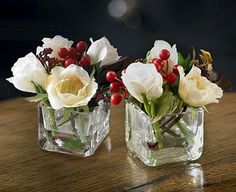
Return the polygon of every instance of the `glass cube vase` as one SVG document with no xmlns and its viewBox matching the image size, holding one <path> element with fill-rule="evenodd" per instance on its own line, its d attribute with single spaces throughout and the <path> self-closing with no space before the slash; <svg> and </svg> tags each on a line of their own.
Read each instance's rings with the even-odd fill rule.
<svg viewBox="0 0 236 192">
<path fill-rule="evenodd" d="M 40 103 L 38 106 L 38 137 L 40 148 L 49 151 L 69 154 L 76 155 L 83 157 L 91 156 L 109 132 L 110 105 L 104 101 L 100 101 L 98 106 L 92 109 L 87 112 L 83 111 L 81 113 L 81 108 L 75 108 L 73 112 L 69 114 L 69 117 L 65 119 L 65 113 L 69 113 L 63 109 L 55 110 Z"/>
<path fill-rule="evenodd" d="M 126 100 L 126 112 L 125 131 L 126 143 L 129 151 L 136 157 L 142 161 L 145 165 L 150 166 L 156 166 L 164 164 L 180 162 L 185 161 L 192 161 L 197 159 L 201 156 L 203 148 L 203 137 L 204 131 L 203 127 L 204 119 L 204 110 L 201 108 L 193 109 L 187 108 L 184 112 L 176 114 L 172 114 L 164 116 L 157 122 L 161 136 L 161 140 L 162 144 L 161 147 L 158 143 L 158 137 L 155 136 L 155 132 L 153 128 L 153 123 L 151 118 L 137 106 L 130 102 Z"/>
</svg>

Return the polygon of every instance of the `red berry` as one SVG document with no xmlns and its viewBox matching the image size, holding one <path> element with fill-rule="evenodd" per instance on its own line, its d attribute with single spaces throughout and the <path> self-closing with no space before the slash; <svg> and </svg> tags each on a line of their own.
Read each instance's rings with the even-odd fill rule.
<svg viewBox="0 0 236 192">
<path fill-rule="evenodd" d="M 165 76 L 165 80 L 166 80 L 168 84 L 172 84 L 175 83 L 175 82 L 177 78 L 175 74 L 175 73 L 172 72 L 170 73 Z"/>
<path fill-rule="evenodd" d="M 180 65 L 177 64 L 175 66 L 174 64 L 173 70 L 173 74 L 174 72 L 177 76 L 179 74 L 178 67 Z"/>
<path fill-rule="evenodd" d="M 113 82 L 109 85 L 111 86 L 109 87 L 112 92 L 118 92 L 120 89 L 120 83 L 118 82 Z"/>
<path fill-rule="evenodd" d="M 161 59 L 158 59 L 156 58 L 152 60 L 152 63 L 155 64 L 162 65 L 163 67 L 163 63 Z"/>
<path fill-rule="evenodd" d="M 158 64 L 155 64 L 156 70 L 159 72 L 161 72 L 163 66 Z"/>
<path fill-rule="evenodd" d="M 116 93 L 115 93 L 111 95 L 111 102 L 113 105 L 117 105 L 121 102 L 122 98 L 122 96 L 120 94 Z"/>
<path fill-rule="evenodd" d="M 90 60 L 89 56 L 86 55 L 82 56 L 82 57 L 80 61 L 80 65 L 83 67 L 90 65 Z"/>
<path fill-rule="evenodd" d="M 68 52 L 68 56 L 73 59 L 77 59 L 76 60 L 79 58 L 80 54 L 79 55 L 75 48 L 69 48 Z"/>
<path fill-rule="evenodd" d="M 107 81 L 112 83 L 113 82 L 116 80 L 117 76 L 116 72 L 112 71 L 108 71 L 110 72 L 107 72 L 106 77 Z"/>
<path fill-rule="evenodd" d="M 161 59 L 155 59 L 157 58 L 153 59 L 152 63 L 154 64 L 158 72 L 160 72 L 161 71 L 163 67 L 163 63 Z"/>
<path fill-rule="evenodd" d="M 81 53 L 85 52 L 87 48 L 87 43 L 83 41 L 79 41 L 76 46 L 77 51 L 79 51 Z"/>
<path fill-rule="evenodd" d="M 170 56 L 170 52 L 166 49 L 162 49 L 159 54 L 160 59 L 165 60 L 167 60 Z"/>
<path fill-rule="evenodd" d="M 63 58 L 67 58 L 65 57 L 68 56 L 68 50 L 65 48 L 60 48 L 59 50 L 58 48 L 57 55 L 58 53 L 59 57 Z"/>
<path fill-rule="evenodd" d="M 76 64 L 76 60 L 70 58 L 66 60 L 64 64 L 65 67 L 67 67 L 72 64 Z"/>
</svg>

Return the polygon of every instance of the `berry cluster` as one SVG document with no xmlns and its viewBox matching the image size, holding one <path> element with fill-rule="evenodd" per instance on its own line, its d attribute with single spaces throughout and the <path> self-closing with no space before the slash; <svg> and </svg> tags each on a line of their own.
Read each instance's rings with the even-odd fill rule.
<svg viewBox="0 0 236 192">
<path fill-rule="evenodd" d="M 158 72 L 160 72 L 164 79 L 170 85 L 175 83 L 177 79 L 178 71 L 177 67 L 180 65 L 176 64 L 175 64 L 172 70 L 173 71 L 169 71 L 169 65 L 168 60 L 170 56 L 170 52 L 166 49 L 162 49 L 159 54 L 159 58 L 154 58 L 152 61 L 152 62 L 155 66 Z"/>
<path fill-rule="evenodd" d="M 67 67 L 72 64 L 76 64 L 82 67 L 86 67 L 86 66 L 90 65 L 90 59 L 88 55 L 86 53 L 87 47 L 87 43 L 83 41 L 79 41 L 76 46 L 76 48 L 70 47 L 72 48 L 66 49 L 68 48 L 60 48 L 57 53 L 62 59 L 61 60 L 62 64 L 66 67 Z"/>
<path fill-rule="evenodd" d="M 107 71 L 106 77 L 107 81 L 111 83 L 110 84 L 109 88 L 112 93 L 111 98 L 110 100 L 113 105 L 117 105 L 121 102 L 122 98 L 126 96 L 127 92 L 126 88 L 123 83 L 121 79 L 119 77 L 118 79 L 117 73 L 113 71 L 109 71 L 108 73 Z"/>
<path fill-rule="evenodd" d="M 50 48 L 46 48 L 44 49 L 37 55 L 36 56 L 38 59 L 42 64 L 46 70 L 48 74 L 50 73 L 51 69 L 55 67 L 59 63 L 58 59 L 49 57 L 49 54 L 51 54 L 53 50 Z"/>
</svg>

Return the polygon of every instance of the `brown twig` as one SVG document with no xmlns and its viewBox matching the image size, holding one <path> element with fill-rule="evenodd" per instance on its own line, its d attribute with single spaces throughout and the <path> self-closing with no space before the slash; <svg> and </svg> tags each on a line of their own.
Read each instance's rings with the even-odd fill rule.
<svg viewBox="0 0 236 192">
<path fill-rule="evenodd" d="M 180 120 L 183 116 L 185 111 L 186 111 L 187 107 L 188 106 L 184 106 L 184 107 L 181 112 L 177 115 L 173 116 L 175 117 L 171 117 L 165 122 L 160 124 L 160 127 L 162 131 L 161 132 L 162 135 L 167 131 Z"/>
</svg>

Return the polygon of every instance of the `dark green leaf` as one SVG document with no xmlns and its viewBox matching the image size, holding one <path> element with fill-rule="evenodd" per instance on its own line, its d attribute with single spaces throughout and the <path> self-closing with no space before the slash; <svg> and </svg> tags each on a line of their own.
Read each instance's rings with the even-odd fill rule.
<svg viewBox="0 0 236 192">
<path fill-rule="evenodd" d="M 182 54 L 178 52 L 178 64 L 184 67 L 185 61 L 185 60 Z"/>
<path fill-rule="evenodd" d="M 173 93 L 175 95 L 179 94 L 178 93 L 179 83 L 179 79 L 180 79 L 179 75 L 177 75 L 177 79 L 174 84 L 170 85 L 170 89 Z"/>
<path fill-rule="evenodd" d="M 99 62 L 85 67 L 84 68 L 88 73 L 90 75 L 94 72 L 96 76 L 99 72 L 100 70 L 100 68 L 101 62 Z"/>
<path fill-rule="evenodd" d="M 94 66 L 93 65 L 89 65 L 89 66 L 84 67 L 84 70 L 88 72 L 89 76 L 91 74 L 94 68 Z"/>
<path fill-rule="evenodd" d="M 100 69 L 101 61 L 92 65 L 94 66 L 96 71 L 98 71 Z"/>
<path fill-rule="evenodd" d="M 185 72 L 191 71 L 190 70 L 192 66 L 190 56 L 186 57 L 188 58 L 184 58 L 184 56 L 180 53 L 178 53 L 178 64 L 182 66 L 183 67 Z"/>
</svg>

